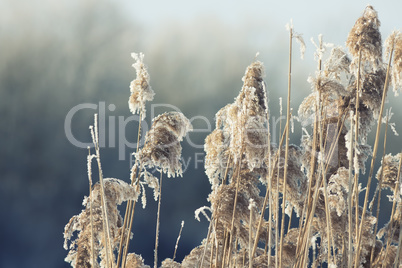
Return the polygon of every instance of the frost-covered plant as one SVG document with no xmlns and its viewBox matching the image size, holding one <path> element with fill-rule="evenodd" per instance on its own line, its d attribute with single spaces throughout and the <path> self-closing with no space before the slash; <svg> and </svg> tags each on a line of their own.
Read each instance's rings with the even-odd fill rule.
<svg viewBox="0 0 402 268">
<path fill-rule="evenodd" d="M 120 236 L 119 232 L 122 225 L 122 218 L 116 206 L 127 200 L 137 200 L 138 194 L 133 187 L 121 180 L 115 179 L 104 179 L 105 187 L 105 196 L 102 197 L 99 182 L 94 186 L 91 193 L 91 197 L 85 197 L 83 203 L 85 209 L 78 215 L 72 217 L 66 226 L 64 231 L 65 247 L 69 252 L 66 261 L 70 262 L 73 267 L 98 267 L 97 263 L 92 262 L 91 254 L 94 254 L 96 259 L 101 258 L 100 266 L 107 266 L 106 259 L 106 251 L 105 240 L 103 236 L 103 224 L 102 203 L 101 199 L 105 198 L 108 210 L 109 227 L 111 232 L 111 238 L 113 250 L 118 247 L 118 240 Z M 73 240 L 72 239 L 74 232 L 78 232 L 77 238 Z M 72 240 L 70 244 L 68 246 L 68 240 Z"/>
<path fill-rule="evenodd" d="M 154 120 L 151 128 L 146 135 L 144 147 L 135 155 L 135 157 L 141 167 L 151 169 L 155 167 L 168 175 L 168 177 L 182 176 L 181 155 L 182 148 L 180 144 L 187 132 L 193 130 L 190 122 L 182 113 L 176 112 L 169 112 L 157 116 Z"/>
<path fill-rule="evenodd" d="M 133 65 L 136 71 L 136 79 L 132 81 L 130 85 L 130 89 L 131 95 L 128 102 L 130 111 L 134 114 L 140 113 L 141 119 L 142 120 L 146 117 L 146 101 L 152 101 L 155 94 L 150 85 L 150 77 L 148 73 L 147 69 L 143 62 L 144 58 L 144 54 L 142 53 L 136 54 L 138 53 L 132 53 L 131 56 L 137 61 Z"/>
<path fill-rule="evenodd" d="M 342 48 L 323 43 L 320 35 L 316 55 L 318 69 L 309 79 L 312 90 L 299 107 L 297 117 L 303 128 L 300 146 L 289 144 L 290 121 L 296 118 L 290 111 L 291 76 L 290 67 L 286 121 L 279 144 L 271 144 L 267 87 L 263 62 L 255 60 L 246 69 L 241 90 L 235 100 L 217 111 L 215 128 L 205 139 L 205 171 L 211 185 L 211 192 L 208 197 L 209 205 L 196 210 L 196 219 L 201 212 L 209 222 L 208 233 L 204 240 L 181 261 L 170 259 L 163 260 L 161 267 L 390 267 L 401 266 L 402 218 L 402 197 L 401 177 L 402 153 L 394 155 L 384 153 L 381 166 L 376 173 L 377 189 L 369 206 L 369 195 L 383 122 L 394 130 L 394 125 L 389 123 L 390 113 L 382 119 L 390 80 L 395 93 L 401 88 L 402 54 L 402 36 L 396 30 L 385 42 L 385 59 L 382 52 L 382 40 L 378 15 L 372 6 L 367 6 L 349 33 L 346 42 L 350 55 Z M 136 161 L 131 173 L 131 185 L 116 180 L 102 179 L 93 188 L 84 203 L 86 207 L 80 215 L 74 216 L 66 226 L 65 240 L 73 240 L 66 260 L 74 267 L 147 267 L 139 254 L 127 253 L 134 207 L 140 193 L 145 207 L 145 184 L 154 189 L 154 199 L 159 201 L 158 214 L 160 210 L 162 173 L 172 176 L 182 175 L 180 142 L 191 128 L 190 122 L 182 113 L 170 112 L 157 116 L 145 137 L 145 144 L 134 153 Z M 149 84 L 149 76 L 143 63 L 143 55 L 134 54 L 137 77 L 131 84 L 130 110 L 145 117 L 145 101 L 152 100 L 154 94 Z M 389 189 L 392 208 L 389 222 L 378 230 L 381 189 Z M 120 217 L 116 204 L 129 199 L 124 220 Z M 373 126 L 377 126 L 374 146 L 368 145 L 368 136 Z M 304 46 L 301 35 L 295 33 L 290 25 L 290 49 L 294 37 Z M 159 221 L 158 217 L 155 246 L 154 267 L 157 267 L 157 256 Z M 161 175 L 159 181 L 152 172 L 155 167 Z M 363 185 L 362 175 L 368 174 L 367 184 Z M 365 192 L 364 202 L 360 203 L 360 192 Z M 377 214 L 371 210 L 377 199 Z M 370 169 L 366 173 L 367 160 L 371 160 Z M 73 231 L 78 231 L 77 239 L 72 239 Z M 326 59 L 326 49 L 333 47 Z M 100 168 L 99 150 L 96 156 Z M 286 227 L 285 218 L 290 220 Z"/>
</svg>

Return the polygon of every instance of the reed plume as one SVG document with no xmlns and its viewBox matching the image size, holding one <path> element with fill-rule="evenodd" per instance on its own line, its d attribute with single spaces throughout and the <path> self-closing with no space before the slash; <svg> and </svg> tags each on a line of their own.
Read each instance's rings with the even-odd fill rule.
<svg viewBox="0 0 402 268">
<path fill-rule="evenodd" d="M 150 85 L 150 77 L 148 73 L 147 69 L 143 61 L 144 57 L 144 53 L 132 53 L 131 56 L 137 61 L 133 65 L 136 71 L 136 79 L 132 81 L 130 85 L 130 89 L 131 95 L 128 102 L 130 111 L 134 114 L 139 113 L 141 116 L 141 120 L 145 119 L 146 113 L 146 106 L 145 108 L 146 101 L 152 101 L 155 93 Z"/>
<path fill-rule="evenodd" d="M 98 182 L 93 188 L 91 193 L 92 201 L 89 197 L 85 197 L 83 201 L 84 210 L 79 215 L 73 216 L 65 227 L 64 234 L 64 248 L 70 250 L 65 260 L 70 263 L 74 267 L 99 267 L 107 267 L 106 258 L 106 241 L 103 235 L 103 218 L 100 185 Z M 138 196 L 138 192 L 131 186 L 125 182 L 117 179 L 104 179 L 105 189 L 105 196 L 108 212 L 113 250 L 117 249 L 119 239 L 123 220 L 117 207 L 124 201 L 133 200 L 137 200 Z M 97 259 L 101 260 L 99 264 L 92 263 L 91 254 L 91 240 L 93 240 L 95 247 L 93 250 Z M 78 233 L 76 239 L 72 240 L 74 232 Z M 91 236 L 91 226 L 92 226 L 95 236 Z M 91 213 L 92 215 L 92 224 L 91 221 Z"/>
<path fill-rule="evenodd" d="M 165 259 L 160 263 L 163 268 L 199 267 L 397 267 L 401 265 L 402 222 L 401 179 L 402 153 L 394 155 L 384 153 L 380 169 L 374 173 L 382 121 L 393 128 L 394 124 L 382 119 L 389 83 L 396 94 L 401 89 L 402 53 L 402 35 L 396 31 L 386 38 L 384 60 L 378 13 L 372 6 L 367 6 L 350 31 L 346 41 L 346 48 L 325 44 L 320 34 L 316 55 L 319 67 L 308 79 L 312 90 L 298 108 L 297 117 L 291 113 L 290 104 L 292 38 L 303 39 L 290 28 L 290 47 L 287 119 L 278 143 L 272 143 L 269 118 L 268 96 L 263 63 L 255 59 L 246 69 L 241 90 L 233 102 L 223 107 L 215 114 L 215 129 L 205 138 L 205 172 L 212 188 L 208 198 L 209 205 L 196 209 L 196 219 L 201 212 L 209 222 L 208 233 L 204 240 L 181 261 L 175 259 L 177 246 L 172 259 Z M 135 164 L 132 170 L 132 186 L 115 179 L 105 179 L 105 196 L 108 212 L 111 252 L 115 251 L 122 236 L 122 220 L 116 205 L 127 200 L 136 200 L 141 193 L 144 208 L 146 203 L 145 190 L 146 185 L 154 190 L 154 199 L 158 201 L 158 211 L 154 257 L 154 268 L 159 264 L 157 259 L 162 176 L 174 177 L 184 175 L 181 160 L 182 147 L 180 143 L 192 128 L 190 121 L 182 113 L 168 112 L 155 117 L 151 128 L 146 134 L 144 146 L 134 153 Z M 100 186 L 96 184 L 84 202 L 85 208 L 81 214 L 72 218 L 65 228 L 65 247 L 70 250 L 66 260 L 74 267 L 111 267 L 115 262 L 106 259 L 108 251 L 104 229 Z M 145 101 L 152 100 L 154 94 L 149 84 L 149 76 L 143 62 L 143 54 L 134 54 L 137 77 L 131 84 L 130 111 L 145 117 Z M 389 189 L 392 208 L 387 225 L 378 227 L 379 216 L 371 211 L 377 192 L 368 208 L 371 180 L 376 173 L 378 191 Z M 297 118 L 304 132 L 299 145 L 289 144 L 290 121 Z M 120 267 L 148 267 L 140 255 L 129 253 Z M 377 129 L 374 145 L 369 144 L 369 135 L 377 122 Z M 76 230 L 79 236 L 67 247 Z M 366 196 L 362 204 L 360 194 L 364 192 Z M 160 172 L 160 179 L 155 176 L 155 170 Z M 385 128 L 384 149 L 387 149 Z M 378 194 L 377 209 L 381 208 Z M 370 172 L 366 171 L 370 159 Z M 331 52 L 324 53 L 332 46 Z"/>
</svg>

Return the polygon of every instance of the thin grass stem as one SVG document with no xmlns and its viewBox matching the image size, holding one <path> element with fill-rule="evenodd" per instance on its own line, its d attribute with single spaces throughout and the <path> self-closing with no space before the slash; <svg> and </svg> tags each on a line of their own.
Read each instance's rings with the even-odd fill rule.
<svg viewBox="0 0 402 268">
<path fill-rule="evenodd" d="M 353 147 L 354 149 L 353 142 L 353 122 L 352 113 L 351 111 L 350 122 L 351 126 L 350 135 L 350 140 L 349 163 L 349 173 L 348 194 L 348 226 L 349 230 L 348 235 L 348 268 L 351 268 L 352 266 L 353 251 L 352 244 L 352 229 L 353 231 L 352 214 L 353 210 L 352 209 L 352 201 L 353 197 L 352 195 L 353 179 L 352 181 L 353 175 Z"/>
<path fill-rule="evenodd" d="M 267 204 L 269 195 L 269 190 L 270 190 L 267 186 L 262 208 L 261 209 L 261 213 L 257 229 L 256 233 L 256 237 L 254 241 L 254 244 L 252 250 L 251 256 L 254 256 L 258 243 L 259 233 L 261 229 L 262 224 L 264 217 L 265 208 Z M 278 164 L 278 169 L 279 167 L 278 163 L 280 155 L 280 150 L 278 150 L 277 155 L 276 153 L 273 166 L 273 170 Z M 282 135 L 281 140 L 279 144 L 279 148 L 281 148 L 283 144 L 283 143 L 286 133 L 284 133 L 288 130 L 285 126 L 285 131 Z M 270 178 L 271 183 L 272 182 L 272 178 Z M 272 175 L 274 174 L 272 173 L 271 173 Z"/>
<path fill-rule="evenodd" d="M 402 162 L 402 152 L 401 150 L 400 157 L 396 183 L 393 192 L 394 192 L 393 203 L 390 219 L 391 228 L 391 232 L 389 232 L 389 233 L 386 245 L 384 260 L 386 261 L 389 250 L 392 239 L 394 236 L 395 228 L 394 228 L 392 223 L 396 209 L 397 201 L 400 198 L 395 195 L 398 195 L 400 188 L 400 181 Z M 386 262 L 385 261 L 381 264 L 383 268 Z M 399 206 L 401 204 L 398 204 L 398 208 Z"/>
<path fill-rule="evenodd" d="M 91 166 L 92 158 L 95 156 L 91 155 L 91 152 L 89 146 L 88 148 L 87 167 L 88 172 L 89 188 L 89 193 L 90 213 L 90 218 L 91 238 L 91 257 L 92 265 L 94 266 L 96 262 L 94 250 L 95 249 L 94 242 L 94 230 L 93 225 L 94 227 L 93 220 L 93 210 L 92 206 L 93 202 L 92 191 L 92 171 Z"/>
<path fill-rule="evenodd" d="M 290 26 L 289 33 L 289 61 L 288 80 L 288 84 L 287 107 L 287 123 L 285 151 L 284 173 L 283 184 L 283 190 L 282 211 L 281 228 L 280 243 L 279 266 L 282 267 L 283 247 L 284 230 L 285 216 L 286 199 L 287 183 L 288 162 L 289 148 L 289 144 L 290 112 L 291 87 L 292 61 L 292 48 L 293 30 Z"/>
<path fill-rule="evenodd" d="M 184 221 L 182 221 L 181 224 L 181 226 L 178 237 L 176 241 L 175 248 L 172 260 L 174 261 L 174 259 L 175 259 L 178 246 L 179 241 L 181 237 L 181 235 L 184 225 Z"/>
<path fill-rule="evenodd" d="M 160 175 L 160 183 L 159 187 L 158 206 L 157 215 L 156 234 L 155 240 L 154 259 L 154 268 L 157 268 L 158 260 L 158 252 L 159 238 L 160 220 L 160 211 L 161 199 L 162 185 L 162 181 L 163 175 L 162 177 L 163 172 L 161 170 Z"/>
<path fill-rule="evenodd" d="M 374 234 L 376 234 L 377 233 L 379 216 L 380 208 L 381 193 L 382 189 L 383 175 L 383 169 L 381 169 L 380 174 L 378 178 L 379 182 L 378 183 L 378 197 L 377 201 L 376 218 L 377 220 L 375 224 L 374 230 Z M 387 134 L 389 119 L 388 114 L 387 114 L 385 130 L 384 137 L 383 153 L 382 158 L 382 163 L 384 163 L 385 156 L 386 152 Z M 370 255 L 370 265 L 373 261 L 374 255 L 374 247 L 373 246 Z M 376 239 L 374 235 L 373 240 L 373 245 L 375 245 L 375 241 Z M 374 201 L 375 200 L 375 196 L 374 195 L 373 200 Z"/>
<path fill-rule="evenodd" d="M 105 234 L 106 252 L 106 260 L 107 264 L 113 266 L 113 253 L 111 243 L 111 239 L 109 223 L 107 208 L 104 183 L 103 180 L 103 175 L 100 158 L 100 153 L 98 137 L 98 116 L 96 113 L 94 116 L 94 126 L 91 130 L 92 139 L 94 144 L 98 169 L 99 182 L 101 187 L 101 195 L 102 209 L 104 225 Z"/>
<path fill-rule="evenodd" d="M 367 184 L 365 197 L 362 214 L 357 243 L 357 249 L 356 260 L 355 264 L 357 265 L 357 260 L 360 256 L 360 252 L 361 238 L 363 226 L 364 219 L 366 212 L 371 184 L 374 168 L 378 147 L 380 134 L 381 130 L 381 126 L 382 116 L 384 108 L 386 96 L 387 95 L 388 83 L 392 57 L 393 51 L 392 47 L 390 54 L 387 69 L 385 82 L 383 90 L 382 99 L 379 116 L 378 115 L 378 120 L 375 140 L 369 175 Z"/>
</svg>

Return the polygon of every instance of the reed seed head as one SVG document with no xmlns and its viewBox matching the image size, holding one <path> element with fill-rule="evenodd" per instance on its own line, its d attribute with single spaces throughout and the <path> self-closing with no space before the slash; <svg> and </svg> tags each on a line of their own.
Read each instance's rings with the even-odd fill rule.
<svg viewBox="0 0 402 268">
<path fill-rule="evenodd" d="M 144 53 L 132 53 L 131 56 L 137 61 L 133 65 L 136 71 L 136 79 L 132 81 L 130 85 L 130 89 L 131 95 L 128 102 L 130 110 L 133 114 L 137 113 L 141 114 L 141 120 L 145 119 L 146 113 L 146 101 L 152 101 L 154 97 L 154 92 L 151 87 L 149 83 L 150 81 L 150 77 L 148 73 L 147 69 L 143 62 L 144 57 Z"/>
<path fill-rule="evenodd" d="M 349 67 L 351 63 L 350 59 L 345 52 L 343 48 L 338 46 L 339 47 L 336 47 L 331 50 L 331 54 L 327 61 L 325 62 L 324 67 L 324 73 L 326 77 L 332 77 L 337 80 L 341 80 L 341 73 L 343 72 L 347 74 L 349 73 Z"/>
<path fill-rule="evenodd" d="M 130 253 L 127 255 L 126 264 L 125 268 L 150 268 L 150 266 L 144 264 L 144 261 L 141 255 L 138 255 L 134 253 Z"/>
<path fill-rule="evenodd" d="M 187 133 L 187 132 L 192 130 L 192 126 L 190 122 L 182 113 L 176 112 L 169 112 L 158 116 L 153 121 L 152 127 L 146 135 L 144 147 L 136 154 L 136 158 L 143 167 L 153 168 L 154 167 L 160 168 L 162 172 L 167 173 L 168 177 L 182 176 L 181 154 L 182 150 L 180 142 Z"/>
<path fill-rule="evenodd" d="M 391 54 L 391 50 L 393 50 L 392 71 L 392 78 L 393 90 L 395 94 L 395 96 L 397 96 L 399 92 L 397 91 L 402 89 L 402 33 L 398 31 L 393 31 L 391 35 L 386 39 L 385 44 L 385 53 L 388 58 Z"/>
<path fill-rule="evenodd" d="M 239 95 L 234 102 L 239 106 L 243 113 L 247 114 L 247 116 L 258 116 L 265 119 L 268 111 L 267 98 L 264 79 L 265 73 L 263 64 L 259 61 L 256 61 L 247 67 L 244 77 L 242 79 L 244 83 Z"/>
<path fill-rule="evenodd" d="M 380 23 L 377 12 L 372 6 L 368 5 L 365 9 L 362 16 L 358 18 L 350 32 L 346 42 L 348 48 L 353 57 L 352 65 L 353 73 L 357 73 L 357 68 L 359 55 L 359 51 L 361 50 L 362 58 L 362 62 L 369 63 L 374 70 L 381 65 L 382 61 L 382 47 L 381 34 L 379 30 Z"/>
<path fill-rule="evenodd" d="M 99 183 L 94 185 L 91 195 L 92 200 L 88 197 L 84 198 L 83 204 L 85 208 L 79 215 L 73 216 L 65 227 L 64 234 L 64 248 L 70 250 L 64 261 L 71 263 L 72 267 L 92 267 L 91 258 L 91 240 L 94 239 L 94 252 L 96 260 L 99 257 L 101 261 L 101 267 L 106 267 L 106 252 L 107 248 L 105 243 L 103 229 L 103 218 L 101 195 L 101 188 Z M 117 247 L 122 224 L 122 218 L 117 208 L 122 202 L 130 200 L 137 200 L 138 196 L 138 192 L 130 185 L 123 181 L 116 179 L 104 179 L 105 193 L 105 197 L 108 215 L 110 232 L 111 234 L 112 248 Z M 74 232 L 78 232 L 77 238 L 72 240 Z M 91 234 L 91 225 L 94 231 L 94 238 Z M 70 245 L 67 244 L 70 240 Z M 91 212 L 92 205 L 92 213 Z"/>
<path fill-rule="evenodd" d="M 378 171 L 376 176 L 377 180 L 381 180 L 382 178 L 382 188 L 389 188 L 392 192 L 395 188 L 396 183 L 402 178 L 397 178 L 398 172 L 399 163 L 401 160 L 401 153 L 398 154 L 394 156 L 390 154 L 385 155 L 383 162 L 382 160 L 382 165 Z"/>
<path fill-rule="evenodd" d="M 205 142 L 204 149 L 206 153 L 205 160 L 205 171 L 209 179 L 212 189 L 218 186 L 220 182 L 220 178 L 223 179 L 229 159 L 228 158 L 228 139 L 227 134 L 220 129 L 216 129 L 206 137 Z"/>
</svg>

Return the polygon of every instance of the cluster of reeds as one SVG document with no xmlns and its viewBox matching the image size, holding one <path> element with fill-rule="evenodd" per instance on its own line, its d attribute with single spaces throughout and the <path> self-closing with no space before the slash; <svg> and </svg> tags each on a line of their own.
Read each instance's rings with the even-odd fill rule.
<svg viewBox="0 0 402 268">
<path fill-rule="evenodd" d="M 394 32 L 386 39 L 384 56 L 377 12 L 368 5 L 351 30 L 346 42 L 350 55 L 341 47 L 333 47 L 328 58 L 324 59 L 324 52 L 328 47 L 320 36 L 316 54 L 318 66 L 315 76 L 309 78 L 312 88 L 311 94 L 305 98 L 299 108 L 297 117 L 290 108 L 293 39 L 303 40 L 293 30 L 293 26 L 289 26 L 289 72 L 286 119 L 281 126 L 279 144 L 271 143 L 267 88 L 263 64 L 256 60 L 247 67 L 243 80 L 243 87 L 233 103 L 227 105 L 216 113 L 216 128 L 205 139 L 205 170 L 211 184 L 210 206 L 198 209 L 196 214 L 208 212 L 209 227 L 207 237 L 180 262 L 170 259 L 162 261 L 163 267 L 402 267 L 402 231 L 402 192 L 401 175 L 402 153 L 396 155 L 386 154 L 387 130 L 394 125 L 389 122 L 392 112 L 384 113 L 385 102 L 390 84 L 396 95 L 402 86 L 402 33 Z M 151 130 L 146 134 L 144 147 L 135 152 L 136 161 L 131 173 L 131 185 L 116 179 L 102 179 L 96 121 L 92 133 L 96 153 L 88 155 L 88 171 L 91 193 L 84 200 L 85 208 L 81 214 L 72 218 L 65 228 L 66 249 L 70 250 L 66 260 L 74 267 L 147 267 L 139 255 L 127 252 L 135 206 L 140 194 L 145 207 L 145 184 L 154 189 L 154 199 L 159 201 L 159 215 L 163 174 L 170 176 L 181 175 L 181 140 L 191 128 L 189 120 L 181 113 L 165 113 L 155 118 Z M 145 116 L 145 101 L 152 100 L 154 94 L 149 85 L 149 76 L 143 64 L 143 55 L 135 55 L 137 78 L 131 85 L 130 110 L 139 113 L 142 120 Z M 381 192 L 385 187 L 391 190 L 392 211 L 388 223 L 380 229 L 378 225 Z M 298 118 L 304 128 L 300 146 L 289 144 L 292 118 Z M 99 183 L 92 185 L 91 162 L 92 158 L 97 158 L 99 170 Z M 377 156 L 382 126 L 386 128 L 383 140 L 384 154 Z M 115 206 L 123 201 L 128 201 L 124 220 Z M 374 126 L 376 130 L 374 145 L 367 144 L 368 136 Z M 158 223 L 156 233 L 154 267 L 157 267 Z M 374 174 L 377 181 L 374 196 L 369 196 Z M 156 178 L 148 169 L 156 167 L 160 172 L 160 179 Z M 374 167 L 377 157 L 381 159 L 381 166 L 375 175 Z M 74 231 L 78 231 L 78 237 L 66 247 Z M 364 203 L 359 202 L 359 196 L 364 193 Z"/>
</svg>

